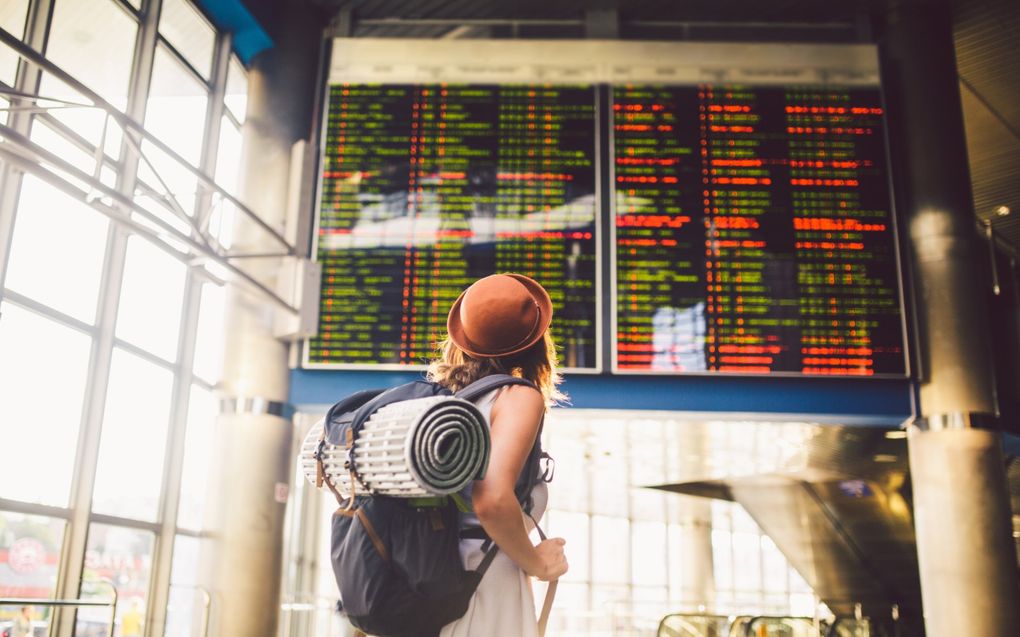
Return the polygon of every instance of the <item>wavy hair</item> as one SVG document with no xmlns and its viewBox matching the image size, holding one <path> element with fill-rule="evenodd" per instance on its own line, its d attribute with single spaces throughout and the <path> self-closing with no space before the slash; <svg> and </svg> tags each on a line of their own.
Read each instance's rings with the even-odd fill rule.
<svg viewBox="0 0 1020 637">
<path fill-rule="evenodd" d="M 489 358 L 473 357 L 459 348 L 451 339 L 447 338 L 438 344 L 437 358 L 430 363 L 426 378 L 455 392 L 486 376 L 499 373 L 508 374 L 526 379 L 534 383 L 542 394 L 547 407 L 567 401 L 567 396 L 557 389 L 563 378 L 558 370 L 558 360 L 555 343 L 547 330 L 542 338 L 529 348 L 519 353 L 499 358 Z"/>
</svg>

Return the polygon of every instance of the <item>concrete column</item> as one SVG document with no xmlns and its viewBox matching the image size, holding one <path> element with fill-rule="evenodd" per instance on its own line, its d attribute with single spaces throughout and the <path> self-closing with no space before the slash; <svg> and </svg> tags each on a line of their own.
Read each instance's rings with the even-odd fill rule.
<svg viewBox="0 0 1020 637">
<path fill-rule="evenodd" d="M 229 287 L 224 372 L 220 388 L 225 409 L 217 421 L 214 466 L 207 527 L 211 537 L 203 553 L 204 579 L 214 595 L 210 633 L 235 637 L 262 637 L 275 634 L 279 620 L 285 504 L 291 480 L 293 425 L 284 412 L 289 393 L 288 346 L 273 336 L 274 306 L 264 298 L 236 285 Z M 282 3 L 276 16 L 261 16 L 276 46 L 258 55 L 250 64 L 247 114 L 242 136 L 239 197 L 270 226 L 281 232 L 285 229 L 291 147 L 298 139 L 311 139 L 312 112 L 318 87 L 319 56 L 323 21 L 317 10 L 302 3 Z M 278 252 L 283 248 L 265 232 L 242 220 L 236 225 L 233 250 L 240 253 Z M 262 283 L 274 288 L 278 260 L 266 259 L 244 264 Z"/>
<path fill-rule="evenodd" d="M 887 102 L 899 208 L 910 244 L 920 383 L 920 417 L 910 429 L 909 448 L 922 596 L 927 637 L 970 635 L 1008 637 L 1020 626 L 1016 559 L 1011 540 L 1011 524 L 1000 436 L 996 429 L 996 412 L 986 298 L 988 287 L 982 265 L 986 260 L 975 226 L 954 51 L 949 2 L 937 0 L 896 2 L 891 8 L 882 42 L 882 73 Z"/>
</svg>

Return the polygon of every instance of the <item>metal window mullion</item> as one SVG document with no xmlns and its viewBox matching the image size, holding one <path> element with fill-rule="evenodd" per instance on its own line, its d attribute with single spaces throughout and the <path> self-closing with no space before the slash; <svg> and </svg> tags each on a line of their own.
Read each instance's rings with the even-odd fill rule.
<svg viewBox="0 0 1020 637">
<path fill-rule="evenodd" d="M 211 176 L 215 183 L 215 171 L 219 150 L 219 142 L 222 118 L 225 112 L 224 98 L 233 41 L 232 34 L 220 32 L 217 36 L 213 63 L 211 91 L 209 98 L 203 135 L 204 139 L 202 153 L 200 158 L 199 169 L 204 173 Z M 208 220 L 212 206 L 213 191 L 204 184 L 199 183 L 195 206 L 195 218 L 200 232 L 206 234 Z"/>
<path fill-rule="evenodd" d="M 202 278 L 196 274 L 200 268 L 189 268 L 177 355 L 179 371 L 175 377 L 170 427 L 164 464 L 163 485 L 160 507 L 161 528 L 153 563 L 152 590 L 149 603 L 150 615 L 146 630 L 149 636 L 162 635 L 166 624 L 171 585 L 173 554 L 182 483 L 189 404 L 201 300 Z M 207 174 L 211 174 L 210 167 L 215 165 L 227 69 L 232 39 L 229 35 L 217 34 L 217 47 L 213 61 L 212 90 L 207 103 L 202 152 L 198 169 Z M 195 219 L 203 218 L 207 187 L 200 182 L 195 209 Z M 162 38 L 158 38 L 160 43 L 191 71 L 196 71 L 176 49 Z M 203 79 L 203 85 L 209 87 L 208 83 Z"/>
<path fill-rule="evenodd" d="M 71 516 L 71 512 L 68 508 L 15 500 L 0 498 L 0 512 L 7 511 L 18 513 L 25 515 L 48 517 L 68 520 Z"/>
<path fill-rule="evenodd" d="M 12 242 L 17 204 L 20 194 L 23 173 L 0 161 L 0 226 L 0 302 L 4 296 L 4 285 Z M 39 51 L 45 51 L 49 27 L 52 18 L 53 0 L 30 0 L 22 41 Z M 30 64 L 23 58 L 19 58 L 14 88 L 22 93 L 37 94 L 41 80 L 42 73 L 40 68 Z M 8 115 L 7 125 L 24 134 L 29 135 L 33 115 L 30 111 L 26 112 L 11 111 Z M 10 107 L 17 106 L 22 100 L 11 98 Z"/>
<path fill-rule="evenodd" d="M 110 224 L 100 288 L 102 292 L 97 319 L 100 334 L 93 342 L 87 389 L 85 419 L 81 432 L 73 482 L 72 520 L 65 544 L 57 586 L 57 597 L 72 598 L 78 595 L 82 579 L 95 481 L 115 337 L 115 326 L 120 299 L 129 233 L 120 224 Z M 152 70 L 160 0 L 147 0 L 142 7 L 142 19 L 136 38 L 128 96 L 127 115 L 137 121 L 142 121 Z M 118 177 L 117 189 L 128 198 L 132 195 L 137 174 L 138 156 L 127 137 L 134 133 L 125 129 L 120 152 L 123 170 Z M 61 612 L 56 615 L 51 634 L 61 637 L 72 637 L 75 629 L 75 612 Z"/>
<path fill-rule="evenodd" d="M 186 285 L 177 354 L 178 369 L 174 380 L 170 419 L 165 455 L 160 504 L 159 535 L 152 567 L 153 586 L 148 605 L 150 612 L 148 634 L 154 636 L 162 635 L 165 624 L 171 583 L 173 552 L 182 481 L 193 364 L 196 346 L 202 285 L 201 280 L 189 271 Z"/>
<path fill-rule="evenodd" d="M 86 322 L 37 301 L 13 290 L 5 289 L 5 298 L 3 299 L 64 326 L 85 334 L 94 338 L 98 333 L 98 329 Z"/>
</svg>

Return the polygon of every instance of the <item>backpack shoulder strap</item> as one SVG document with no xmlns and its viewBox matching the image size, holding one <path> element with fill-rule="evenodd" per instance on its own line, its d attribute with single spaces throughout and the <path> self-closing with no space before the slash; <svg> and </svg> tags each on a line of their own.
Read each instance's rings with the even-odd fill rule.
<svg viewBox="0 0 1020 637">
<path fill-rule="evenodd" d="M 537 389 L 533 383 L 526 379 L 505 374 L 493 374 L 482 378 L 472 383 L 458 391 L 454 395 L 459 398 L 470 401 L 474 401 L 488 392 L 500 387 L 512 385 L 523 385 L 532 387 Z"/>
</svg>

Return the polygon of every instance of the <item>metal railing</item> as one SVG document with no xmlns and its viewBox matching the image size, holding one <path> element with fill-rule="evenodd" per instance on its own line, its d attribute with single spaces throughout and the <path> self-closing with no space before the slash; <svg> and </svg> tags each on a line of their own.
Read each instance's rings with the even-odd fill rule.
<svg viewBox="0 0 1020 637">
<path fill-rule="evenodd" d="M 0 598 L 0 606 L 39 606 L 59 608 L 64 607 L 110 607 L 110 616 L 107 637 L 113 637 L 116 618 L 118 599 L 118 592 L 113 583 L 107 580 L 101 581 L 110 587 L 112 598 L 108 600 L 80 599 L 15 598 Z"/>
</svg>

